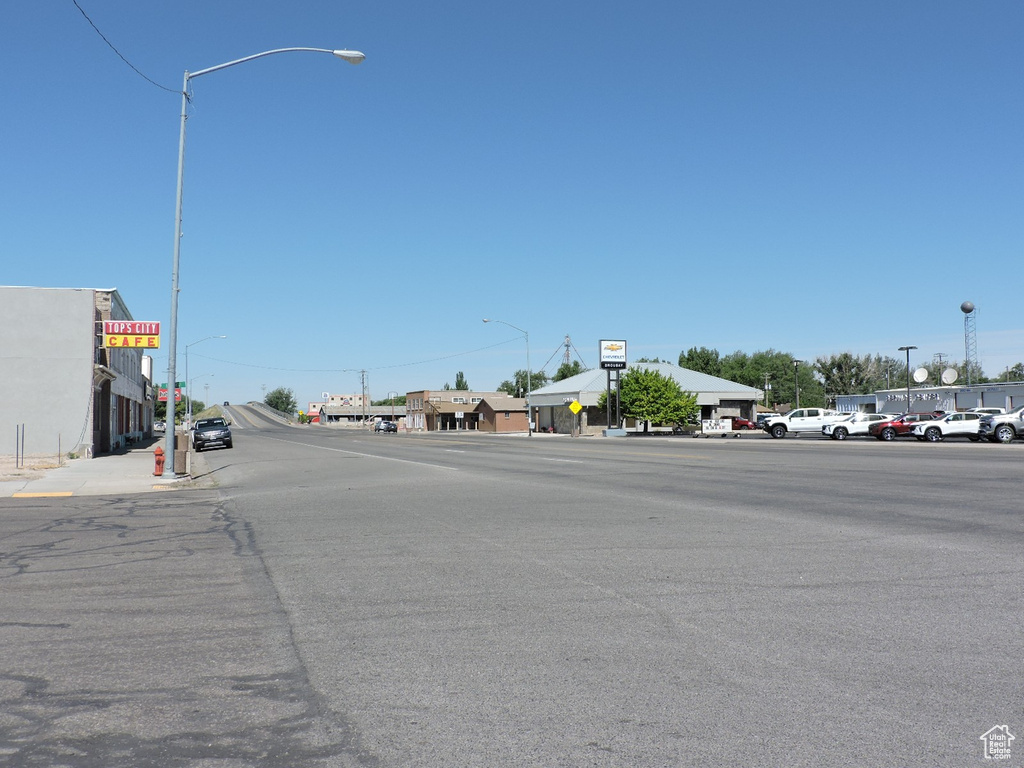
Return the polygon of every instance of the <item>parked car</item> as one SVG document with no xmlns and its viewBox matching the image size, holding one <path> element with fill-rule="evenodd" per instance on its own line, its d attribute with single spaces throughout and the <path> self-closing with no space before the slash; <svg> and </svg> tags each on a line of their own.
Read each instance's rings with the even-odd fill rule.
<svg viewBox="0 0 1024 768">
<path fill-rule="evenodd" d="M 993 442 L 1010 443 L 1014 438 L 1024 439 L 1024 406 L 1020 406 L 1007 413 L 989 415 L 985 415 L 981 418 L 978 431 L 979 439 L 987 439 Z"/>
<path fill-rule="evenodd" d="M 396 423 L 389 421 L 379 421 L 375 423 L 374 432 L 397 433 L 398 429 L 398 425 Z"/>
<path fill-rule="evenodd" d="M 229 449 L 233 448 L 232 435 L 230 429 L 225 419 L 218 417 L 214 418 L 200 419 L 195 422 L 192 434 L 192 444 L 197 453 L 213 446 L 221 446 Z"/>
<path fill-rule="evenodd" d="M 974 412 L 956 412 L 934 420 L 918 423 L 914 428 L 913 433 L 916 439 L 933 442 L 937 442 L 951 436 L 962 436 L 974 441 L 980 440 L 978 435 L 982 414 Z"/>
<path fill-rule="evenodd" d="M 153 426 L 154 432 L 165 432 L 166 428 L 166 425 L 164 421 L 156 421 Z"/>
<path fill-rule="evenodd" d="M 967 412 L 979 413 L 985 415 L 997 415 L 1006 413 L 1005 408 L 984 406 L 982 407 L 977 407 L 968 409 Z"/>
<path fill-rule="evenodd" d="M 890 441 L 899 436 L 907 436 L 912 435 L 914 427 L 920 422 L 933 420 L 936 416 L 932 413 L 907 413 L 896 416 L 889 415 L 887 419 L 880 422 L 875 422 L 869 425 L 868 434 L 880 440 Z"/>
<path fill-rule="evenodd" d="M 845 440 L 848 436 L 861 435 L 867 435 L 870 425 L 888 420 L 890 415 L 885 414 L 856 412 L 836 421 L 825 424 L 822 428 L 822 434 L 837 440 Z"/>
<path fill-rule="evenodd" d="M 732 430 L 750 430 L 759 429 L 758 425 L 744 418 L 733 416 L 734 417 L 727 417 L 732 419 Z"/>
<path fill-rule="evenodd" d="M 846 415 L 833 410 L 821 408 L 802 408 L 793 410 L 782 416 L 764 420 L 762 428 L 775 438 L 784 438 L 788 432 L 813 432 L 820 434 L 823 426 Z"/>
</svg>

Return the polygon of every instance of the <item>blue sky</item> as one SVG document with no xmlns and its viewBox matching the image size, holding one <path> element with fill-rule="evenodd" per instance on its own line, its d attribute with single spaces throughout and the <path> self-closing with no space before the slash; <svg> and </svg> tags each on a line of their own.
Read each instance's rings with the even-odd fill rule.
<svg viewBox="0 0 1024 768">
<path fill-rule="evenodd" d="M 324 393 L 358 392 L 363 369 L 373 398 L 452 383 L 462 370 L 473 389 L 491 389 L 525 365 L 525 345 L 516 330 L 480 319 L 498 318 L 529 331 L 532 368 L 555 371 L 567 333 L 589 366 L 596 366 L 599 339 L 626 339 L 631 355 L 673 360 L 691 345 L 749 352 L 772 348 L 806 359 L 845 351 L 894 355 L 902 344 L 918 345 L 912 364 L 964 356 L 962 301 L 976 303 L 979 357 L 989 376 L 1024 358 L 1020 268 L 1024 226 L 1024 97 L 1021 90 L 1024 8 L 1021 2 L 674 2 L 374 3 L 237 1 L 157 3 L 79 0 L 79 4 L 122 55 L 164 91 L 133 72 L 95 32 L 71 0 L 9 5 L 0 34 L 5 150 L 0 161 L 1 284 L 118 288 L 136 319 L 168 323 L 182 74 L 287 45 L 357 49 L 368 57 L 358 68 L 320 54 L 280 54 L 194 79 L 188 128 L 180 282 L 178 379 L 184 379 L 184 346 L 211 335 L 228 336 L 190 346 L 190 373 L 200 399 L 242 401 L 262 398 L 262 387 L 290 386 L 302 405 Z M 157 370 L 166 370 L 166 348 L 155 356 Z"/>
</svg>

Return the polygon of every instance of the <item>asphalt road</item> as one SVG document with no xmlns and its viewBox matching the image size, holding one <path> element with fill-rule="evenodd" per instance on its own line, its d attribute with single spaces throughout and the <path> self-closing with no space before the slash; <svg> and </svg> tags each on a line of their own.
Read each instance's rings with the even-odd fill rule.
<svg viewBox="0 0 1024 768">
<path fill-rule="evenodd" d="M 319 428 L 285 428 L 235 407 L 235 449 L 203 453 L 220 489 L 106 499 L 0 501 L 0 765 L 149 766 L 190 765 L 329 766 L 984 766 L 982 735 L 996 724 L 1024 733 L 1024 635 L 1021 631 L 1024 527 L 1020 480 L 1024 445 L 880 443 L 873 440 L 629 438 L 625 439 L 371 434 Z"/>
</svg>

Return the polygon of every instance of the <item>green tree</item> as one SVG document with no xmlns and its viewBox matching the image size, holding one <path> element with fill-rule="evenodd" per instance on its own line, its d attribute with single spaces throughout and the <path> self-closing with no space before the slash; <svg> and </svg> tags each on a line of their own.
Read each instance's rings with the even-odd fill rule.
<svg viewBox="0 0 1024 768">
<path fill-rule="evenodd" d="M 905 377 L 905 364 L 901 364 L 893 358 L 870 354 L 859 356 L 846 352 L 836 355 L 817 357 L 815 367 L 820 376 L 824 391 L 831 397 L 844 394 L 866 394 L 890 387 L 892 381 L 900 381 L 893 375 L 901 375 Z"/>
<path fill-rule="evenodd" d="M 498 386 L 497 391 L 505 392 L 515 397 L 525 397 L 528 386 L 527 369 L 516 370 L 513 380 L 505 380 Z M 534 391 L 546 385 L 550 380 L 547 374 L 542 371 L 539 371 L 530 373 L 529 380 L 529 390 Z"/>
<path fill-rule="evenodd" d="M 675 380 L 653 369 L 632 367 L 621 377 L 621 391 L 620 402 L 622 415 L 644 422 L 644 431 L 647 432 L 650 424 L 660 425 L 685 423 L 699 412 L 696 395 L 683 391 Z M 599 409 L 607 407 L 607 392 L 601 394 L 598 404 Z"/>
<path fill-rule="evenodd" d="M 703 346 L 699 348 L 693 347 L 679 355 L 678 364 L 681 367 L 715 376 L 721 376 L 722 365 L 720 359 L 718 349 L 709 349 Z"/>
<path fill-rule="evenodd" d="M 175 423 L 179 424 L 183 423 L 187 414 L 188 403 L 188 399 L 187 395 L 182 395 L 181 400 L 175 404 L 174 412 L 175 414 Z M 154 405 L 154 420 L 160 420 L 167 421 L 167 403 L 162 401 L 157 401 Z M 205 409 L 205 404 L 201 401 L 195 400 L 193 403 L 193 415 L 200 412 Z"/>
<path fill-rule="evenodd" d="M 756 352 L 751 355 L 738 351 L 721 358 L 721 377 L 734 382 L 764 390 L 767 373 L 769 405 L 795 404 L 795 374 L 797 369 L 792 354 L 770 350 Z M 824 388 L 816 373 L 813 363 L 801 362 L 799 369 L 800 402 L 802 406 L 821 406 L 825 404 Z"/>
<path fill-rule="evenodd" d="M 283 413 L 290 414 L 294 413 L 298 407 L 292 390 L 284 387 L 279 387 L 265 394 L 264 403 L 268 406 Z"/>
<path fill-rule="evenodd" d="M 458 371 L 456 376 L 455 383 L 455 390 L 464 391 L 468 391 L 470 388 L 462 371 Z"/>
<path fill-rule="evenodd" d="M 560 381 L 582 373 L 586 370 L 580 361 L 576 360 L 569 362 L 563 362 L 553 376 L 553 381 Z"/>
<path fill-rule="evenodd" d="M 371 402 L 372 405 L 379 406 L 391 405 L 393 401 L 396 406 L 402 405 L 402 406 L 406 405 L 406 395 L 396 395 L 393 399 L 390 397 Z"/>
</svg>

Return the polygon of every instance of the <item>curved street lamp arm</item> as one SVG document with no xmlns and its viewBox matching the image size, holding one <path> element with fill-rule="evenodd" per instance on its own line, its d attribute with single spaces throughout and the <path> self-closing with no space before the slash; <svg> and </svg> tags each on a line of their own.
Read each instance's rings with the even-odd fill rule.
<svg viewBox="0 0 1024 768">
<path fill-rule="evenodd" d="M 289 47 L 265 51 L 191 73 L 186 72 L 185 78 L 186 82 L 196 77 L 270 55 L 286 52 L 316 52 L 332 54 L 352 64 L 359 64 L 365 59 L 365 55 L 359 51 L 337 50 L 309 47 Z"/>
</svg>

